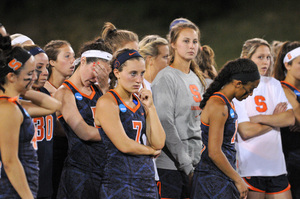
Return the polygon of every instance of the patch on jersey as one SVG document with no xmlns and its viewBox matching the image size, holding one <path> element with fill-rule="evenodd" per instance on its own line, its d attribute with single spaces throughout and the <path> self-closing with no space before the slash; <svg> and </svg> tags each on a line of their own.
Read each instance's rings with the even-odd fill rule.
<svg viewBox="0 0 300 199">
<path fill-rule="evenodd" d="M 134 104 L 137 105 L 138 105 L 138 101 L 134 99 L 133 100 Z"/>
<path fill-rule="evenodd" d="M 300 92 L 298 90 L 294 90 L 294 93 L 298 96 L 300 96 Z"/>
<path fill-rule="evenodd" d="M 76 94 L 75 92 L 75 98 L 78 100 L 82 100 L 83 98 L 81 94 L 77 92 Z"/>
<path fill-rule="evenodd" d="M 23 108 L 25 115 L 26 113 L 26 116 L 30 117 L 29 113 L 24 109 Z"/>
<path fill-rule="evenodd" d="M 124 113 L 125 111 L 126 113 L 127 109 L 124 104 L 120 104 L 119 107 L 120 111 Z"/>
<path fill-rule="evenodd" d="M 233 119 L 235 115 L 235 114 L 233 109 L 230 109 L 230 115 Z"/>
</svg>

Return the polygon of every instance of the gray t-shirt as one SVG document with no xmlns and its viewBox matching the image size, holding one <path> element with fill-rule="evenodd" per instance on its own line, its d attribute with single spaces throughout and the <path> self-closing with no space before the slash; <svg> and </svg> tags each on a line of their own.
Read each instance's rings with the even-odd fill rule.
<svg viewBox="0 0 300 199">
<path fill-rule="evenodd" d="M 184 171 L 187 175 L 200 160 L 202 146 L 200 124 L 200 113 L 201 111 L 199 107 L 202 96 L 204 92 L 204 88 L 196 74 L 190 70 L 189 74 L 186 74 L 169 66 L 159 72 L 151 85 L 154 102 L 159 117 L 166 134 L 166 145 L 163 152 L 157 159 L 157 167 L 162 169 L 177 170 Z"/>
</svg>

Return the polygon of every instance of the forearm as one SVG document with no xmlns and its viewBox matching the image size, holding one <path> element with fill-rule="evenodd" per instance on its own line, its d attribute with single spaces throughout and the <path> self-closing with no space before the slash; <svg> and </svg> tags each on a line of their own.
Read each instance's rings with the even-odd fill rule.
<svg viewBox="0 0 300 199">
<path fill-rule="evenodd" d="M 155 149 L 161 149 L 164 147 L 165 143 L 166 135 L 159 119 L 154 105 L 152 107 L 148 109 L 148 114 L 146 119 L 147 123 L 147 134 L 148 140 L 152 148 L 153 147 Z"/>
<path fill-rule="evenodd" d="M 275 127 L 284 127 L 291 126 L 295 124 L 295 119 L 292 108 L 288 110 L 284 112 L 271 115 L 259 115 L 252 117 L 250 117 L 250 121 L 252 122 L 259 123 Z"/>
<path fill-rule="evenodd" d="M 149 146 L 144 145 L 137 142 L 129 138 L 126 138 L 123 142 L 122 144 L 116 146 L 120 152 L 128 154 L 133 155 L 154 155 L 156 150 Z"/>
<path fill-rule="evenodd" d="M 239 124 L 238 125 L 238 131 L 243 140 L 246 140 L 254 137 L 257 136 L 264 134 L 271 130 L 273 128 L 270 126 L 256 123 L 248 122 L 243 122 Z"/>
<path fill-rule="evenodd" d="M 221 150 L 222 149 L 217 149 L 219 150 L 213 150 L 211 153 L 209 150 L 209 156 L 216 166 L 227 176 L 235 182 L 237 182 L 242 179 L 241 178 L 239 175 L 230 164 L 228 160 L 224 154 Z"/>
<path fill-rule="evenodd" d="M 4 169 L 12 185 L 17 192 L 21 198 L 33 198 L 33 196 L 28 184 L 24 170 L 22 165 L 20 161 L 18 160 L 16 160 L 9 163 L 3 163 L 4 167 Z"/>
<path fill-rule="evenodd" d="M 99 132 L 97 128 L 89 125 L 83 121 L 82 121 L 75 125 L 75 126 L 73 130 L 77 136 L 81 139 L 85 141 L 101 141 L 101 137 Z"/>
</svg>

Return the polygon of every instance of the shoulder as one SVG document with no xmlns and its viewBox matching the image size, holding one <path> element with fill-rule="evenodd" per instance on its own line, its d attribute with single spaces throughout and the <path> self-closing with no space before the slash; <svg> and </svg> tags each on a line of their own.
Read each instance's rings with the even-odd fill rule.
<svg viewBox="0 0 300 199">
<path fill-rule="evenodd" d="M 74 98 L 74 96 L 71 90 L 66 87 L 67 86 L 61 85 L 63 86 L 60 86 L 54 94 L 54 97 L 58 99 L 61 99 L 67 97 L 67 98 L 71 97 Z"/>
<path fill-rule="evenodd" d="M 226 104 L 221 98 L 217 97 L 211 97 L 207 102 L 207 103 L 205 107 L 208 111 L 212 113 L 223 112 L 227 114 L 228 114 L 228 108 Z"/>
<path fill-rule="evenodd" d="M 156 84 L 164 80 L 164 81 L 168 81 L 173 80 L 175 79 L 176 69 L 173 68 L 169 66 L 166 67 L 159 72 L 156 76 L 153 82 L 152 81 L 152 85 L 155 84 Z"/>
<path fill-rule="evenodd" d="M 23 115 L 22 117 L 22 113 L 18 106 L 14 103 L 10 102 L 6 100 L 0 100 L 0 105 L 1 115 L 0 113 L 1 121 L 4 123 L 9 120 L 16 120 L 16 118 L 20 118 L 22 121 Z"/>
<path fill-rule="evenodd" d="M 280 81 L 272 77 L 261 76 L 260 82 L 263 83 L 264 83 L 274 86 L 278 87 L 279 85 L 281 88 L 281 84 Z"/>
<path fill-rule="evenodd" d="M 116 98 L 109 92 L 107 92 L 107 93 L 100 97 L 97 102 L 96 107 L 102 109 L 112 108 L 117 107 L 118 104 Z"/>
</svg>

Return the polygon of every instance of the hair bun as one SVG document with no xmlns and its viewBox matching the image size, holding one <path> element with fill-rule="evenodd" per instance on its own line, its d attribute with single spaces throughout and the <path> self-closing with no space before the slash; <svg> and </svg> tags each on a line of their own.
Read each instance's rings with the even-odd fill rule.
<svg viewBox="0 0 300 199">
<path fill-rule="evenodd" d="M 11 42 L 11 40 L 9 36 L 4 36 L 0 35 L 0 47 L 3 51 L 7 51 L 12 49 Z"/>
</svg>

